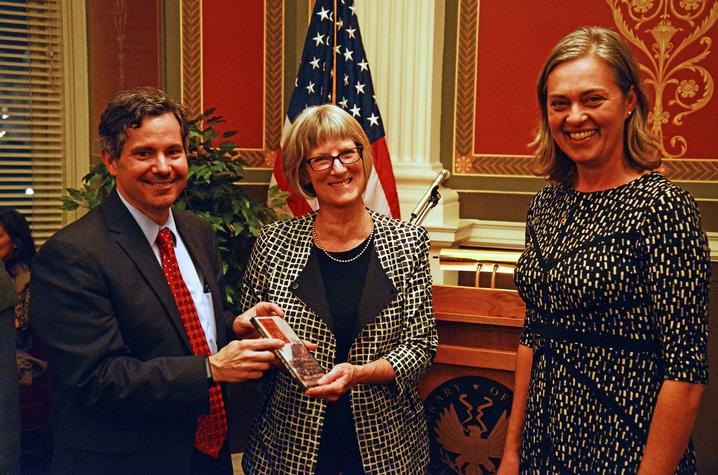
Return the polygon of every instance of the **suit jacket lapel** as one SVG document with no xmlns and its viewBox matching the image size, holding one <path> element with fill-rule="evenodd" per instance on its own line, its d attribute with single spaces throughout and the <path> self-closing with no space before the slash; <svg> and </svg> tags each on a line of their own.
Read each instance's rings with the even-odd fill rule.
<svg viewBox="0 0 718 475">
<path fill-rule="evenodd" d="M 386 239 L 381 222 L 376 216 L 372 216 L 375 228 L 374 241 L 369 261 L 365 283 L 358 309 L 358 318 L 356 330 L 356 334 L 360 334 L 364 327 L 373 321 L 389 304 L 397 294 L 397 289 L 382 265 L 382 262 L 388 262 Z"/>
<path fill-rule="evenodd" d="M 308 259 L 306 264 L 297 277 L 290 285 L 291 292 L 313 310 L 320 319 L 323 320 L 333 333 L 335 330 L 333 321 L 329 307 L 318 259 L 315 248 L 311 244 L 311 239 Z"/>
<path fill-rule="evenodd" d="M 370 256 L 365 283 L 358 309 L 358 317 L 356 327 L 356 334 L 360 333 L 364 327 L 373 321 L 389 303 L 396 297 L 397 289 L 381 263 L 389 261 L 387 241 L 380 218 L 372 216 L 376 227 L 374 244 Z M 335 329 L 327 299 L 316 249 L 312 245 L 310 229 L 304 231 L 308 237 L 305 242 L 301 243 L 306 249 L 298 249 L 297 252 L 305 251 L 309 256 L 306 264 L 297 277 L 290 285 L 291 292 L 308 306 L 312 308 L 319 318 L 324 321 L 334 334 Z M 308 221 L 310 225 L 314 221 Z"/>
<path fill-rule="evenodd" d="M 329 329 L 334 333 L 334 326 L 330 311 L 316 251 L 312 242 L 312 231 L 316 213 L 312 213 L 297 221 L 291 230 L 292 234 L 288 242 L 291 249 L 286 250 L 301 256 L 308 256 L 303 267 L 297 270 L 296 277 L 292 278 L 292 273 L 290 269 L 290 278 L 289 291 L 315 312 L 318 318 L 325 322 Z"/>
<path fill-rule="evenodd" d="M 139 226 L 121 201 L 115 189 L 110 196 L 103 202 L 102 207 L 109 230 L 116 235 L 116 242 L 134 263 L 164 307 L 187 350 L 191 353 L 192 349 L 176 305 L 161 267 L 153 251 Z"/>
</svg>

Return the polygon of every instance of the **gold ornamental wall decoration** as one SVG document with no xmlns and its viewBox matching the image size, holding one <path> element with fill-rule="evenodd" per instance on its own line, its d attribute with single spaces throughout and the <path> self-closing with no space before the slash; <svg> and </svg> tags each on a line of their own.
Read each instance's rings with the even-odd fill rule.
<svg viewBox="0 0 718 475">
<path fill-rule="evenodd" d="M 708 70 L 699 64 L 711 53 L 712 40 L 706 34 L 713 26 L 718 18 L 718 1 L 696 0 L 608 0 L 617 29 L 624 37 L 644 54 L 645 58 L 639 58 L 640 67 L 646 85 L 653 88 L 655 95 L 653 107 L 647 118 L 652 131 L 660 141 L 662 153 L 668 157 L 683 157 L 688 149 L 688 143 L 683 135 L 675 135 L 669 138 L 664 133 L 664 125 L 670 122 L 676 126 L 682 126 L 684 117 L 705 107 L 711 100 L 714 90 L 713 78 Z"/>
</svg>

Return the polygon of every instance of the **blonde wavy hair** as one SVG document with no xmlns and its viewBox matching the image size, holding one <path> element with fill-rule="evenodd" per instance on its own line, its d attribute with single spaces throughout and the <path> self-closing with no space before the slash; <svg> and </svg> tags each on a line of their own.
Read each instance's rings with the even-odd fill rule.
<svg viewBox="0 0 718 475">
<path fill-rule="evenodd" d="M 537 85 L 537 96 L 541 115 L 537 133 L 530 145 L 534 150 L 534 160 L 531 167 L 533 173 L 540 176 L 546 176 L 555 183 L 572 185 L 576 177 L 576 165 L 556 144 L 549 128 L 547 100 L 547 80 L 552 71 L 562 63 L 590 55 L 594 55 L 606 62 L 613 72 L 617 85 L 626 97 L 632 89 L 637 98 L 635 109 L 624 122 L 624 153 L 631 167 L 638 170 L 657 169 L 661 164 L 659 143 L 648 128 L 649 103 L 640 78 L 638 64 L 630 48 L 618 33 L 608 28 L 593 26 L 580 28 L 568 34 L 556 44 L 550 53 L 539 75 Z"/>
</svg>

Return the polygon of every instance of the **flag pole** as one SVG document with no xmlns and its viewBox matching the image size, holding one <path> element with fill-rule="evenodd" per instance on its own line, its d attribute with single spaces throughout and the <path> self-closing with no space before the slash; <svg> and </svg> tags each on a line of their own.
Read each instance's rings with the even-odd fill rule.
<svg viewBox="0 0 718 475">
<path fill-rule="evenodd" d="M 337 43 L 337 0 L 334 0 L 333 3 L 332 22 L 333 20 L 333 48 L 332 75 L 332 86 L 331 103 L 336 105 L 336 99 L 337 63 L 337 51 L 336 47 Z"/>
</svg>

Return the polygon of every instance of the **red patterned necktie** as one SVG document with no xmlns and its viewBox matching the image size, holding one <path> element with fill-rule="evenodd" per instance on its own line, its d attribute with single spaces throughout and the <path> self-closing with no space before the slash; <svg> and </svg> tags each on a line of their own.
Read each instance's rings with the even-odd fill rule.
<svg viewBox="0 0 718 475">
<path fill-rule="evenodd" d="M 202 326 L 189 290 L 182 277 L 175 254 L 172 233 L 169 228 L 162 228 L 158 234 L 156 242 L 160 250 L 163 271 L 177 306 L 194 354 L 199 355 L 209 356 L 210 352 Z M 195 436 L 195 446 L 199 451 L 216 458 L 224 442 L 227 432 L 227 423 L 222 393 L 219 384 L 215 383 L 209 388 L 210 414 L 199 417 Z"/>
</svg>

